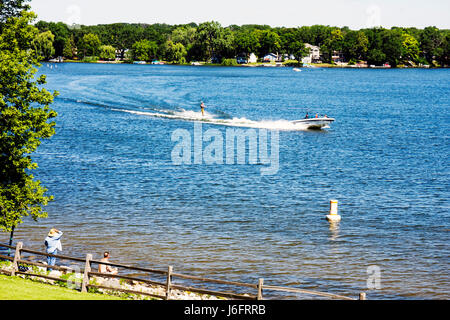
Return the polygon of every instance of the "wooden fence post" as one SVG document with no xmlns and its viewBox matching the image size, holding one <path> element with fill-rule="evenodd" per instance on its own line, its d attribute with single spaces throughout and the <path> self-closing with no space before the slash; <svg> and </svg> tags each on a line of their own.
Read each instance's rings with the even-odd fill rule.
<svg viewBox="0 0 450 320">
<path fill-rule="evenodd" d="M 173 271 L 173 267 L 172 266 L 168 266 L 168 271 L 166 285 L 166 300 L 168 300 L 170 299 L 171 283 L 171 276 Z"/>
<path fill-rule="evenodd" d="M 262 278 L 260 278 L 258 282 L 258 289 L 257 300 L 261 300 L 263 299 L 263 295 L 262 292 L 264 279 Z"/>
<path fill-rule="evenodd" d="M 359 300 L 366 300 L 366 293 L 365 292 L 361 292 L 359 295 Z"/>
<path fill-rule="evenodd" d="M 87 292 L 87 287 L 89 284 L 89 272 L 91 272 L 91 266 L 92 254 L 87 254 L 86 257 L 86 259 L 84 273 L 82 284 L 81 292 Z"/>
<path fill-rule="evenodd" d="M 20 271 L 19 270 L 19 267 L 18 260 L 22 259 L 21 258 L 21 250 L 23 246 L 23 244 L 22 242 L 18 242 L 16 245 L 15 253 L 13 263 L 13 269 L 11 273 L 11 276 L 15 276 L 16 272 Z"/>
</svg>

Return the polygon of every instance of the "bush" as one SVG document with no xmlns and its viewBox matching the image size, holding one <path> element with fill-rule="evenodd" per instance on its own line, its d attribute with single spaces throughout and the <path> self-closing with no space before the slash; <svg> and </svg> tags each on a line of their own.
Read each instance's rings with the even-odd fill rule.
<svg viewBox="0 0 450 320">
<path fill-rule="evenodd" d="M 298 67 L 302 67 L 303 65 L 303 63 L 299 62 L 296 60 L 287 60 L 282 63 L 286 66 Z"/>
<path fill-rule="evenodd" d="M 88 62 L 86 63 L 97 62 L 99 59 L 99 57 L 95 56 L 85 56 L 82 60 L 82 62 Z"/>
<path fill-rule="evenodd" d="M 220 63 L 224 66 L 236 66 L 237 64 L 237 63 L 236 59 L 223 59 L 222 63 Z"/>
</svg>

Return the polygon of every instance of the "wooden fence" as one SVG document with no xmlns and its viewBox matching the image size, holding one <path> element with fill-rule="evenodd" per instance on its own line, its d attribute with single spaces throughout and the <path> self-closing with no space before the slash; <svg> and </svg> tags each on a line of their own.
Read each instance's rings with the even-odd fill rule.
<svg viewBox="0 0 450 320">
<path fill-rule="evenodd" d="M 91 254 L 87 254 L 85 259 L 66 256 L 49 254 L 42 252 L 23 248 L 23 243 L 19 241 L 15 247 L 2 244 L 0 246 L 14 251 L 14 256 L 4 255 L 0 254 L 0 259 L 8 260 L 13 263 L 13 269 L 10 273 L 4 270 L 2 272 L 12 276 L 20 274 L 68 283 L 69 280 L 64 279 L 32 272 L 21 271 L 20 265 L 30 265 L 39 267 L 48 268 L 48 265 L 41 263 L 23 259 L 22 254 L 29 253 L 49 257 L 78 262 L 84 264 L 84 269 L 79 269 L 83 276 L 81 284 L 81 291 L 86 293 L 89 288 L 94 288 L 114 291 L 118 291 L 133 294 L 144 295 L 166 300 L 170 300 L 172 290 L 186 291 L 232 299 L 247 300 L 263 300 L 263 291 L 273 291 L 305 294 L 343 300 L 356 300 L 358 299 L 345 296 L 322 292 L 301 289 L 297 288 L 268 285 L 264 284 L 264 280 L 261 277 L 256 284 L 243 283 L 239 282 L 214 279 L 177 273 L 172 272 L 174 267 L 170 266 L 165 270 L 152 269 L 107 262 L 93 260 Z M 157 294 L 91 283 L 91 277 L 113 278 L 137 282 L 159 287 L 164 289 L 164 295 Z M 255 293 L 237 293 L 213 290 L 183 285 L 174 283 L 174 278 L 196 281 L 206 283 L 211 283 L 248 289 L 252 289 Z M 112 274 L 95 272 L 92 268 L 93 264 L 99 265 L 100 264 L 139 272 L 143 273 L 147 276 L 162 277 L 165 281 L 150 280 L 127 275 Z M 71 268 L 55 265 L 49 268 L 59 270 L 65 273 L 70 272 Z M 364 292 L 359 294 L 359 300 L 365 300 L 366 296 Z"/>
</svg>

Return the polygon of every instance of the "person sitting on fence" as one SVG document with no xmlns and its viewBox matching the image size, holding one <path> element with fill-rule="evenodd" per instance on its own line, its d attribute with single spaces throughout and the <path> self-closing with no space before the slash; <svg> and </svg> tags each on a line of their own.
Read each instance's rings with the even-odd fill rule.
<svg viewBox="0 0 450 320">
<path fill-rule="evenodd" d="M 118 269 L 110 266 L 109 265 L 99 264 L 98 272 L 101 273 L 116 274 L 118 273 Z M 104 252 L 104 257 L 99 261 L 104 262 L 109 262 L 109 252 Z"/>
<path fill-rule="evenodd" d="M 64 233 L 54 228 L 52 228 L 45 239 L 44 243 L 46 247 L 46 251 L 48 254 L 52 254 L 57 255 L 58 251 L 62 251 L 62 247 L 61 242 L 60 240 L 63 234 Z M 48 256 L 47 259 L 47 265 L 52 266 L 54 266 L 56 261 L 56 257 L 52 257 Z M 48 270 L 50 271 L 53 269 L 49 268 Z"/>
</svg>

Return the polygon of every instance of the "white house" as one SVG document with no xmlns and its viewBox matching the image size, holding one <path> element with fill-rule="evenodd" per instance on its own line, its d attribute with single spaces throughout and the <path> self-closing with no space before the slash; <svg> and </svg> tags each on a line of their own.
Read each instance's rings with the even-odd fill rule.
<svg viewBox="0 0 450 320">
<path fill-rule="evenodd" d="M 248 58 L 247 55 L 243 53 L 239 55 L 236 58 L 237 63 L 240 64 L 255 63 L 257 62 L 257 58 L 255 54 L 253 53 L 252 52 Z"/>
<path fill-rule="evenodd" d="M 248 60 L 248 63 L 255 63 L 257 62 L 257 58 L 255 54 L 253 53 L 251 53 Z"/>
<path fill-rule="evenodd" d="M 307 64 L 320 62 L 320 49 L 318 46 L 310 45 L 312 44 L 305 43 L 305 47 L 308 48 L 309 48 L 309 55 L 307 56 L 302 59 L 302 63 Z"/>
</svg>

